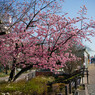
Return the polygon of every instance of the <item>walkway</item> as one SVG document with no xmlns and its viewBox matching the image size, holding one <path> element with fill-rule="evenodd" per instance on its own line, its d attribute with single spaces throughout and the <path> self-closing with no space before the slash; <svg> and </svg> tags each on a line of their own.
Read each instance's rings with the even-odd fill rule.
<svg viewBox="0 0 95 95">
<path fill-rule="evenodd" d="M 87 84 L 87 77 L 86 75 L 83 79 L 83 83 L 85 84 L 85 91 L 77 91 L 80 93 L 77 95 L 95 95 L 95 65 L 94 64 L 90 64 L 88 68 L 89 74 L 89 84 Z"/>
<path fill-rule="evenodd" d="M 89 73 L 89 84 L 87 85 L 88 91 L 88 95 L 95 95 L 95 65 L 93 64 L 92 64 L 88 67 Z"/>
<path fill-rule="evenodd" d="M 24 73 L 26 74 L 22 74 L 16 81 L 23 79 L 25 79 L 28 73 Z M 8 81 L 8 77 L 2 77 L 1 79 L 0 77 L 0 81 Z"/>
</svg>

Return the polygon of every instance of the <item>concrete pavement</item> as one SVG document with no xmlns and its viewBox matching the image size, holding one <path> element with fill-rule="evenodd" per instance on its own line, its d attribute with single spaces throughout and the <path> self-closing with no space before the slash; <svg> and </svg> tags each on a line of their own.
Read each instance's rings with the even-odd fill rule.
<svg viewBox="0 0 95 95">
<path fill-rule="evenodd" d="M 84 90 L 80 90 L 78 91 L 78 95 L 95 95 L 95 64 L 90 64 L 88 68 L 89 74 L 88 81 L 89 83 L 87 85 L 87 78 L 86 74 L 84 78 L 83 77 L 83 82 L 85 85 L 85 92 Z M 82 79 L 81 82 L 82 84 Z"/>
<path fill-rule="evenodd" d="M 23 79 L 25 79 L 28 74 L 29 73 L 25 73 L 21 75 L 16 81 Z M 10 77 L 2 77 L 1 76 L 0 81 L 8 81 L 8 78 Z"/>
<path fill-rule="evenodd" d="M 89 72 L 89 84 L 87 85 L 87 89 L 88 95 L 95 95 L 95 65 L 94 64 L 90 64 L 88 68 Z"/>
</svg>

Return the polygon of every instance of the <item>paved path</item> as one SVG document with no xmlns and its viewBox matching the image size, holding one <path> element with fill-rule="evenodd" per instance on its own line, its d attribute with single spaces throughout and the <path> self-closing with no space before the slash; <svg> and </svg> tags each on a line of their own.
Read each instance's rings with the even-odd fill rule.
<svg viewBox="0 0 95 95">
<path fill-rule="evenodd" d="M 19 76 L 19 79 L 18 77 L 16 81 L 20 80 L 25 79 L 26 81 L 31 79 L 35 77 L 35 70 L 32 70 L 26 73 L 23 73 L 23 74 Z M 10 77 L 0 77 L 0 81 L 8 81 L 8 78 Z"/>
<path fill-rule="evenodd" d="M 28 73 L 24 73 L 26 74 L 22 74 L 16 81 L 23 79 L 25 79 L 25 77 L 26 77 Z M 0 77 L 0 81 L 8 81 L 8 77 L 2 77 L 1 79 Z"/>
<path fill-rule="evenodd" d="M 7 81 L 8 79 L 8 77 L 0 77 L 0 81 Z"/>
<path fill-rule="evenodd" d="M 89 73 L 89 84 L 95 84 L 95 65 L 93 64 L 92 64 L 88 67 Z"/>
<path fill-rule="evenodd" d="M 77 95 L 85 95 L 85 91 L 83 89 L 82 91 L 78 91 L 79 94 Z"/>
<path fill-rule="evenodd" d="M 95 95 L 95 65 L 93 64 L 92 64 L 88 67 L 89 73 L 89 84 L 87 85 L 88 91 L 88 95 Z"/>
<path fill-rule="evenodd" d="M 83 79 L 83 83 L 85 84 L 85 91 L 80 91 L 78 95 L 95 95 L 95 65 L 94 64 L 90 64 L 88 68 L 89 74 L 89 84 L 87 84 L 87 77 L 86 75 Z"/>
</svg>

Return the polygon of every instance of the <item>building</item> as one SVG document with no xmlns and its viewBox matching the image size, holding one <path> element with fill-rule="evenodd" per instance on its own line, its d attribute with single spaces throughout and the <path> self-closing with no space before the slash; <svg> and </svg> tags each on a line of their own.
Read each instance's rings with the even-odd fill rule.
<svg viewBox="0 0 95 95">
<path fill-rule="evenodd" d="M 86 68 L 89 66 L 90 55 L 89 54 L 85 48 L 84 53 L 84 64 Z"/>
<path fill-rule="evenodd" d="M 89 65 L 89 62 L 90 56 L 86 48 L 80 48 L 82 49 L 78 50 L 76 55 L 81 58 L 81 62 L 80 60 L 81 64 L 80 62 L 82 68 L 85 64 L 86 69 Z"/>
</svg>

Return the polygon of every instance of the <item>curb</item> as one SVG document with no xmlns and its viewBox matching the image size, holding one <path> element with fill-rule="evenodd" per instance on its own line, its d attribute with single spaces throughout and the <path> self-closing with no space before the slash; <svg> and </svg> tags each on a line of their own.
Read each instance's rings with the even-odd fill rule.
<svg viewBox="0 0 95 95">
<path fill-rule="evenodd" d="M 89 95 L 88 92 L 87 84 L 85 84 L 85 95 Z"/>
</svg>

